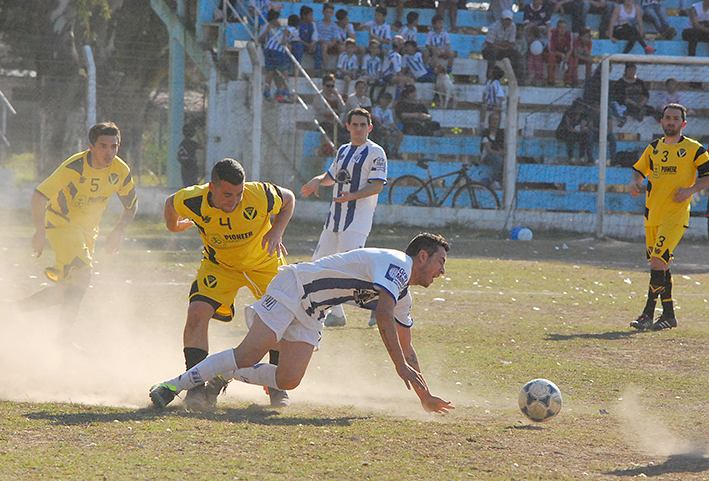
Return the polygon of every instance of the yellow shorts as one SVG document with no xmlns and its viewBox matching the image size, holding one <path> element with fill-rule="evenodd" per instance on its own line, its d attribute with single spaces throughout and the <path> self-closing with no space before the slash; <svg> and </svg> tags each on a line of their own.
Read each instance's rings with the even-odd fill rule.
<svg viewBox="0 0 709 481">
<path fill-rule="evenodd" d="M 58 228 L 50 228 L 46 230 L 46 236 L 55 254 L 55 265 L 45 269 L 45 274 L 51 281 L 61 281 L 69 278 L 73 269 L 89 268 L 92 267 L 92 259 L 94 254 L 95 238 L 85 233 L 82 229 L 70 227 L 62 227 Z"/>
<path fill-rule="evenodd" d="M 666 224 L 667 225 L 645 226 L 646 234 L 646 245 L 647 249 L 646 254 L 648 261 L 653 257 L 657 257 L 663 260 L 666 264 L 673 259 L 673 252 L 680 241 L 686 229 L 684 225 Z"/>
<path fill-rule="evenodd" d="M 228 270 L 204 258 L 190 290 L 189 298 L 190 302 L 197 301 L 207 302 L 215 308 L 215 313 L 212 318 L 229 323 L 234 317 L 234 302 L 238 291 L 243 287 L 248 287 L 256 299 L 260 299 L 265 293 L 268 285 L 278 272 L 278 266 L 285 265 L 285 258 L 274 258 L 267 264 L 258 270 L 252 270 L 243 272 Z"/>
</svg>

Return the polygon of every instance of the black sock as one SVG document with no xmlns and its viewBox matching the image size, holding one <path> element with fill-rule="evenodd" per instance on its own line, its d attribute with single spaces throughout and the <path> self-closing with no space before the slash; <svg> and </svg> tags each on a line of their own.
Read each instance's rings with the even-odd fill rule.
<svg viewBox="0 0 709 481">
<path fill-rule="evenodd" d="M 649 282 L 648 299 L 645 308 L 643 312 L 648 315 L 654 315 L 654 311 L 657 299 L 661 294 L 665 287 L 665 271 L 661 270 L 651 270 L 650 283 Z"/>
<path fill-rule="evenodd" d="M 269 350 L 269 363 L 273 365 L 278 365 L 279 361 L 279 351 L 275 350 Z"/>
<path fill-rule="evenodd" d="M 665 273 L 665 283 L 664 288 L 661 294 L 662 305 L 663 309 L 663 314 L 669 317 L 674 317 L 674 309 L 672 295 L 672 279 L 671 274 L 668 269 Z"/>
<path fill-rule="evenodd" d="M 200 348 L 186 347 L 183 350 L 186 363 L 186 369 L 188 370 L 198 364 L 205 359 L 208 355 L 208 351 Z"/>
<path fill-rule="evenodd" d="M 86 289 L 70 284 L 66 287 L 61 316 L 61 322 L 64 327 L 69 328 L 74 324 L 79 310 L 80 305 L 86 292 Z"/>
</svg>

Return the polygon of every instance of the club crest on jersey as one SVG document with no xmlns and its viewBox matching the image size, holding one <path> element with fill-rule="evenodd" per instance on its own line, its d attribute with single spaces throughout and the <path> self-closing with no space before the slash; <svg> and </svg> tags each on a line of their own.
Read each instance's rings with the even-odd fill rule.
<svg viewBox="0 0 709 481">
<path fill-rule="evenodd" d="M 111 173 L 108 178 L 108 180 L 111 185 L 115 185 L 118 183 L 119 179 L 118 173 L 117 175 L 116 173 Z"/>
<path fill-rule="evenodd" d="M 252 220 L 256 217 L 258 213 L 256 209 L 254 207 L 250 206 L 245 208 L 243 214 L 244 218 L 248 220 Z"/>
<path fill-rule="evenodd" d="M 343 184 L 347 184 L 351 183 L 351 176 L 350 172 L 346 169 L 341 169 L 337 172 L 336 177 L 337 184 L 338 183 Z"/>
<path fill-rule="evenodd" d="M 679 158 L 685 157 L 687 153 L 685 149 L 681 148 L 680 148 L 677 153 L 678 157 L 681 157 Z"/>
<path fill-rule="evenodd" d="M 390 264 L 385 275 L 387 279 L 395 283 L 400 290 L 406 287 L 409 281 L 407 273 L 405 269 L 399 266 L 392 264 Z"/>
<path fill-rule="evenodd" d="M 271 296 L 267 294 L 266 293 L 261 300 L 261 304 L 264 309 L 270 312 L 277 303 L 277 300 Z"/>
<path fill-rule="evenodd" d="M 221 246 L 224 244 L 224 240 L 222 238 L 219 234 L 211 234 L 209 237 L 210 243 L 216 246 Z"/>
<path fill-rule="evenodd" d="M 214 288 L 217 286 L 218 282 L 216 277 L 212 275 L 207 275 L 209 276 L 206 276 L 203 282 L 208 288 Z"/>
<path fill-rule="evenodd" d="M 354 298 L 354 302 L 359 306 L 363 307 L 371 301 L 378 298 L 378 292 L 373 290 L 363 289 L 356 289 L 353 293 Z"/>
</svg>

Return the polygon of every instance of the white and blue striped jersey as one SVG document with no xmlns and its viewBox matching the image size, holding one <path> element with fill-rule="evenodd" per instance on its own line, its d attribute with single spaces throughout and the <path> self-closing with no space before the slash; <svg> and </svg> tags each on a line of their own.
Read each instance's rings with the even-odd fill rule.
<svg viewBox="0 0 709 481">
<path fill-rule="evenodd" d="M 362 68 L 364 73 L 368 75 L 374 79 L 380 78 L 382 70 L 382 59 L 378 56 L 371 56 L 369 53 L 364 56 L 362 64 Z"/>
<path fill-rule="evenodd" d="M 404 55 L 403 64 L 409 69 L 413 76 L 417 79 L 427 74 L 428 70 L 425 65 L 422 56 L 421 52 L 417 52 L 413 55 Z"/>
<path fill-rule="evenodd" d="M 402 58 L 400 54 L 392 49 L 387 53 L 387 54 L 383 62 L 382 67 L 382 77 L 386 77 L 400 72 L 402 67 Z"/>
<path fill-rule="evenodd" d="M 337 66 L 338 70 L 349 71 L 355 70 L 359 70 L 359 62 L 357 56 L 354 54 L 350 56 L 345 52 L 339 56 Z"/>
<path fill-rule="evenodd" d="M 283 32 L 289 28 L 287 27 L 282 27 L 275 29 L 272 28 L 268 33 L 268 36 L 263 46 L 264 50 L 272 50 L 281 52 L 285 52 L 285 49 L 281 42 L 283 36 Z M 268 26 L 268 25 L 264 25 L 261 30 L 260 36 L 261 34 L 262 36 Z"/>
<path fill-rule="evenodd" d="M 341 146 L 327 172 L 330 177 L 336 181 L 333 187 L 333 197 L 338 197 L 347 192 L 355 192 L 364 188 L 370 181 L 375 180 L 387 181 L 387 159 L 384 150 L 374 142 L 369 140 L 363 144 L 358 146 L 348 143 Z M 325 228 L 337 233 L 349 230 L 366 234 L 370 232 L 374 213 L 379 195 L 372 195 L 344 203 L 331 201 L 329 212 L 325 224 Z"/>
<path fill-rule="evenodd" d="M 391 40 L 392 36 L 391 35 L 391 29 L 390 25 L 386 22 L 380 25 L 376 24 L 375 20 L 370 20 L 372 21 L 365 22 L 364 26 L 365 25 L 370 27 L 370 32 L 378 37 L 383 40 Z"/>
<path fill-rule="evenodd" d="M 338 24 L 337 31 L 334 37 L 338 38 L 344 42 L 349 38 L 355 39 L 356 35 L 353 27 L 351 23 L 348 23 L 345 29 L 341 28 Z"/>
<path fill-rule="evenodd" d="M 331 21 L 330 26 L 325 26 L 325 25 L 322 19 L 316 23 L 316 29 L 319 39 L 323 41 L 330 41 L 334 38 L 339 38 L 339 28 L 335 21 Z"/>
<path fill-rule="evenodd" d="M 405 40 L 403 41 L 408 41 L 412 40 L 418 43 L 418 38 L 417 33 L 418 33 L 416 29 L 412 29 L 407 26 L 403 26 L 400 30 L 398 34 L 400 36 Z"/>
<path fill-rule="evenodd" d="M 384 126 L 389 126 L 394 123 L 394 120 L 392 111 L 389 107 L 384 111 L 381 106 L 378 105 L 374 107 L 372 112 L 372 116 L 377 118 L 381 121 Z"/>
<path fill-rule="evenodd" d="M 425 44 L 427 46 L 431 46 L 444 48 L 450 44 L 450 40 L 449 35 L 445 30 L 441 30 L 441 33 L 436 33 L 433 29 L 428 32 Z"/>
<path fill-rule="evenodd" d="M 307 315 L 315 319 L 322 319 L 325 310 L 337 305 L 347 304 L 370 310 L 375 310 L 382 290 L 390 294 L 395 300 L 394 316 L 397 322 L 406 327 L 414 325 L 411 316 L 411 297 L 409 291 L 409 285 L 413 260 L 403 252 L 391 249 L 369 248 L 360 248 L 343 253 L 327 256 L 312 262 L 303 262 L 279 267 L 279 271 L 289 270 L 294 271 L 300 297 L 300 302 Z"/>
</svg>

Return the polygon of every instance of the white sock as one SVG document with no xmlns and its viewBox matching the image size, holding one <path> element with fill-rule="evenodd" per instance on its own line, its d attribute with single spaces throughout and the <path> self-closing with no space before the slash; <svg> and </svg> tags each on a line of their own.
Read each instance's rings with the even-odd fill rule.
<svg viewBox="0 0 709 481">
<path fill-rule="evenodd" d="M 279 389 L 276 383 L 276 372 L 277 366 L 272 364 L 265 363 L 261 363 L 247 368 L 238 368 L 229 373 L 229 377 L 247 383 Z"/>
<path fill-rule="evenodd" d="M 173 380 L 167 381 L 167 384 L 176 386 L 177 394 L 183 390 L 187 390 L 202 384 L 221 374 L 226 380 L 237 367 L 232 348 L 224 351 L 211 355 L 201 362 L 189 370 Z"/>
</svg>

